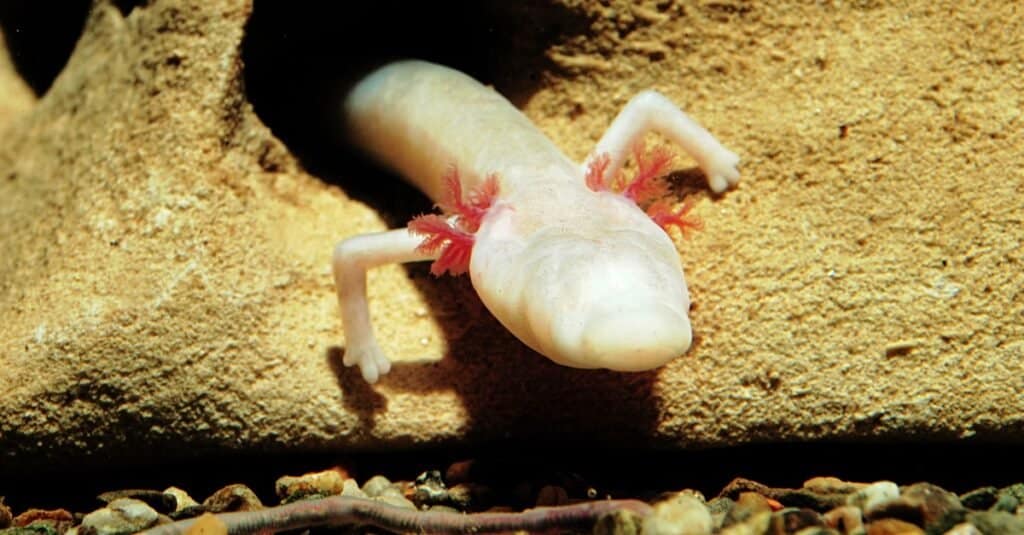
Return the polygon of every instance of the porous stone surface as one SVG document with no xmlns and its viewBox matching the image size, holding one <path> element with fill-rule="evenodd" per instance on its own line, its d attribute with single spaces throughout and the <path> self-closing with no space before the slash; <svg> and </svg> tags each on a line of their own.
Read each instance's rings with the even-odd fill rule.
<svg viewBox="0 0 1024 535">
<path fill-rule="evenodd" d="M 36 100 L 33 92 L 16 71 L 8 51 L 4 45 L 4 33 L 0 27 L 0 132 L 4 126 L 23 113 L 31 109 Z"/>
<path fill-rule="evenodd" d="M 240 53 L 252 4 L 243 0 L 156 0 L 121 11 L 112 1 L 97 1 L 65 69 L 42 98 L 0 122 L 0 472 L 137 457 L 198 455 L 208 450 L 357 450 L 526 437 L 682 447 L 825 439 L 1019 439 L 1024 425 L 1024 214 L 1023 24 L 1016 1 L 988 2 L 983 7 L 919 0 L 892 6 L 879 3 L 567 2 L 501 8 L 525 23 L 507 50 L 532 50 L 547 28 L 566 28 L 535 58 L 509 56 L 494 81 L 573 158 L 583 158 L 629 96 L 649 86 L 668 94 L 743 158 L 741 186 L 718 197 L 709 193 L 697 173 L 680 172 L 681 188 L 695 193 L 707 229 L 679 245 L 694 300 L 695 345 L 687 355 L 652 373 L 626 374 L 560 368 L 526 349 L 485 313 L 465 280 L 431 278 L 423 268 L 382 267 L 369 276 L 374 323 L 384 348 L 398 363 L 390 375 L 372 388 L 339 362 L 343 341 L 327 262 L 337 239 L 384 228 L 389 204 L 365 204 L 345 194 L 367 176 L 340 176 L 336 185 L 307 173 L 256 116 L 243 89 Z M 0 88 L 10 87 L 10 66 L 0 60 Z"/>
</svg>

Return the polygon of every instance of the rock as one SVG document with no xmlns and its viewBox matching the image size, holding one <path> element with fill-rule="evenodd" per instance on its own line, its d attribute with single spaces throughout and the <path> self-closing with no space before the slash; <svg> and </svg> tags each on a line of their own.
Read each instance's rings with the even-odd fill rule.
<svg viewBox="0 0 1024 535">
<path fill-rule="evenodd" d="M 971 524 L 965 522 L 955 526 L 943 535 L 984 535 L 978 528 Z"/>
<path fill-rule="evenodd" d="M 202 505 L 192 498 L 187 492 L 182 489 L 173 486 L 163 490 L 164 494 L 174 500 L 174 509 L 169 515 L 174 519 L 193 517 L 199 515 L 205 511 Z"/>
<path fill-rule="evenodd" d="M 0 529 L 4 529 L 11 525 L 13 519 L 13 515 L 11 509 L 4 504 L 4 500 L 3 496 L 0 496 Z"/>
<path fill-rule="evenodd" d="M 855 493 L 869 486 L 867 483 L 850 482 L 842 480 L 838 478 L 829 476 L 820 476 L 809 479 L 803 483 L 802 488 L 809 491 L 819 494 L 834 494 L 847 495 Z"/>
<path fill-rule="evenodd" d="M 233 484 L 220 489 L 208 497 L 202 504 L 205 510 L 212 513 L 261 510 L 264 507 L 255 493 L 245 485 L 237 484 Z"/>
<path fill-rule="evenodd" d="M 159 513 L 168 513 L 175 510 L 177 503 L 174 497 L 161 491 L 146 489 L 122 489 L 124 490 L 109 491 L 101 494 L 96 498 L 105 503 L 109 503 L 115 500 L 123 498 L 133 498 L 144 502 Z"/>
<path fill-rule="evenodd" d="M 16 527 L 20 527 L 31 528 L 37 530 L 43 529 L 60 534 L 64 533 L 75 524 L 75 520 L 72 514 L 68 511 L 64 509 L 45 510 L 41 509 L 30 509 L 12 518 L 10 524 Z"/>
<path fill-rule="evenodd" d="M 661 501 L 654 505 L 653 512 L 642 520 L 642 534 L 647 535 L 708 535 L 712 533 L 713 523 L 711 515 L 706 505 L 701 501 L 689 493 L 679 493 L 669 499 Z"/>
<path fill-rule="evenodd" d="M 18 74 L 12 62 L 6 46 L 6 41 L 4 37 L 3 28 L 0 28 L 0 139 L 4 138 L 3 129 L 16 118 L 23 115 L 32 109 L 36 102 L 36 98 L 32 90 Z"/>
<path fill-rule="evenodd" d="M 707 505 L 709 512 L 712 516 L 714 529 L 721 528 L 733 509 L 736 507 L 736 502 L 732 499 L 721 497 L 716 497 L 709 501 Z"/>
<path fill-rule="evenodd" d="M 435 470 L 431 470 L 421 474 L 415 479 L 410 498 L 415 503 L 419 506 L 425 506 L 449 503 L 448 490 L 442 479 L 440 471 Z"/>
<path fill-rule="evenodd" d="M 1019 435 L 1024 324 L 1016 288 L 1024 286 L 1019 253 L 1019 179 L 1010 172 L 1024 165 L 1016 113 L 1017 60 L 992 56 L 1015 48 L 1020 0 L 1000 0 L 977 10 L 937 11 L 928 0 L 868 9 L 846 1 L 824 18 L 815 2 L 785 2 L 729 15 L 719 3 L 665 4 L 658 23 L 595 1 L 487 2 L 473 21 L 491 41 L 464 43 L 461 28 L 417 22 L 410 32 L 395 30 L 393 14 L 355 22 L 348 6 L 329 1 L 301 10 L 281 1 L 258 4 L 265 16 L 250 23 L 250 0 L 95 0 L 74 51 L 47 93 L 0 124 L 0 427 L 3 473 L 143 459 L 152 450 L 183 457 L 238 451 L 350 451 L 444 443 L 481 443 L 553 430 L 611 444 L 655 443 L 683 447 L 822 440 L 942 439 L 958 436 L 992 441 Z M 396 367 L 374 387 L 339 363 L 344 344 L 328 263 L 332 247 L 339 238 L 404 224 L 403 206 L 430 205 L 410 188 L 374 189 L 366 184 L 394 181 L 388 173 L 315 158 L 304 168 L 252 109 L 260 80 L 246 77 L 279 57 L 294 69 L 270 76 L 296 96 L 264 105 L 309 126 L 321 118 L 297 112 L 376 46 L 342 41 L 344 23 L 364 29 L 370 22 L 389 50 L 415 55 L 423 38 L 457 38 L 453 60 L 510 95 L 572 159 L 585 156 L 632 92 L 660 87 L 744 158 L 744 182 L 720 197 L 692 180 L 707 229 L 680 248 L 696 301 L 692 321 L 700 344 L 656 372 L 629 374 L 561 368 L 526 349 L 469 298 L 466 280 L 433 279 L 421 268 L 381 267 L 370 276 L 375 328 Z M 800 21 L 805 32 L 784 32 L 776 49 L 824 55 L 765 61 L 769 51 L 749 38 L 774 32 L 782 19 Z M 338 48 L 296 50 L 279 37 L 325 26 Z M 851 47 L 821 48 L 825 33 L 837 43 L 858 43 L 855 55 L 835 58 Z M 439 22 L 464 20 L 441 5 L 431 11 Z M 890 24 L 907 11 L 920 14 L 913 25 Z M 817 101 L 813 107 L 793 97 L 794 84 Z M 487 62 L 472 61 L 471 50 L 495 50 Z M 827 71 L 828 76 L 807 76 L 807 61 Z M 950 32 L 949 27 L 986 27 L 986 32 Z M 654 55 L 636 51 L 649 43 L 665 48 Z M 316 85 L 303 83 L 311 71 L 324 73 Z M 719 18 L 729 17 L 729 32 L 720 33 Z M 961 375 L 963 358 L 970 358 L 971 374 Z M 892 39 L 873 38 L 881 26 Z"/>
<path fill-rule="evenodd" d="M 311 496 L 318 496 L 323 497 L 342 493 L 345 480 L 348 479 L 348 473 L 340 469 L 330 469 L 323 471 L 304 474 L 300 476 L 284 476 L 275 481 L 275 492 L 282 501 L 288 502 Z"/>
<path fill-rule="evenodd" d="M 0 529 L 0 535 L 77 535 L 76 528 L 72 527 L 67 531 L 63 533 L 59 532 L 51 525 L 41 523 L 37 523 L 24 527 L 13 527 Z"/>
<path fill-rule="evenodd" d="M 854 506 L 848 505 L 833 509 L 823 515 L 823 519 L 827 525 L 845 534 L 851 534 L 863 531 L 863 518 L 861 509 Z"/>
<path fill-rule="evenodd" d="M 366 481 L 362 486 L 362 490 L 368 497 L 375 498 L 390 489 L 395 489 L 395 485 L 385 477 L 381 475 L 375 475 Z"/>
<path fill-rule="evenodd" d="M 964 507 L 975 510 L 985 510 L 992 506 L 997 502 L 999 494 L 998 489 L 993 486 L 989 486 L 970 491 L 959 496 L 959 500 Z"/>
<path fill-rule="evenodd" d="M 895 499 L 899 497 L 900 493 L 899 487 L 893 482 L 889 481 L 879 481 L 862 488 L 847 498 L 847 503 L 857 507 L 866 512 L 869 511 L 878 505 Z"/>
<path fill-rule="evenodd" d="M 787 508 L 773 512 L 768 533 L 772 535 L 785 535 L 800 532 L 808 528 L 823 528 L 827 527 L 821 515 L 812 510 L 796 508 Z"/>
<path fill-rule="evenodd" d="M 736 523 L 725 526 L 718 533 L 718 535 L 764 535 L 767 531 L 771 523 L 772 513 L 769 511 L 761 511 Z"/>
<path fill-rule="evenodd" d="M 360 488 L 356 480 L 351 478 L 349 478 L 344 480 L 340 494 L 342 496 L 364 498 L 368 498 L 367 494 Z"/>
<path fill-rule="evenodd" d="M 639 516 L 632 512 L 627 510 L 618 510 L 600 516 L 592 529 L 592 535 L 646 535 L 646 532 L 642 531 L 641 524 L 643 520 Z"/>
<path fill-rule="evenodd" d="M 903 520 L 891 518 L 885 518 L 869 522 L 866 527 L 866 535 L 924 535 L 925 531 L 917 525 Z"/>
<path fill-rule="evenodd" d="M 459 483 L 470 482 L 472 475 L 477 464 L 476 459 L 468 459 L 454 462 L 446 469 L 444 479 L 454 485 Z"/>
<path fill-rule="evenodd" d="M 963 520 L 966 511 L 956 495 L 930 483 L 917 483 L 903 488 L 899 497 L 875 505 L 865 511 L 865 516 L 870 520 L 889 518 L 901 519 L 923 527 L 927 532 L 942 533 Z"/>
<path fill-rule="evenodd" d="M 1024 534 L 1024 517 L 1001 511 L 984 511 L 980 512 L 971 512 L 966 515 L 966 520 L 980 531 L 986 535 L 1015 535 Z"/>
<path fill-rule="evenodd" d="M 774 510 L 766 497 L 753 492 L 744 492 L 739 495 L 734 507 L 728 511 L 722 523 L 723 526 L 728 526 L 736 523 L 740 523 L 749 518 L 765 512 L 770 513 Z"/>
<path fill-rule="evenodd" d="M 148 528 L 156 524 L 159 514 L 145 502 L 130 498 L 120 498 L 112 501 L 105 507 L 85 515 L 77 532 L 82 535 L 129 535 Z"/>
<path fill-rule="evenodd" d="M 565 489 L 559 486 L 551 485 L 546 485 L 539 490 L 535 506 L 550 506 L 563 505 L 569 502 L 569 498 Z"/>
<path fill-rule="evenodd" d="M 1024 503 L 1024 484 L 1015 484 L 1000 489 L 998 493 L 996 503 L 992 505 L 992 509 L 1014 513 L 1021 514 L 1020 509 Z"/>
</svg>

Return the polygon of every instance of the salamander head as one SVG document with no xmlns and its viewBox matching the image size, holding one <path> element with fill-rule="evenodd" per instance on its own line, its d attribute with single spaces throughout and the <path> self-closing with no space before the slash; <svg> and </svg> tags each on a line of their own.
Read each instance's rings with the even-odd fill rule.
<svg viewBox="0 0 1024 535">
<path fill-rule="evenodd" d="M 559 364 L 581 368 L 604 368 L 621 371 L 638 371 L 656 368 L 688 351 L 692 336 L 688 314 L 689 298 L 677 250 L 667 235 L 634 205 L 610 197 L 590 207 L 599 212 L 611 210 L 591 224 L 522 225 L 512 210 L 490 219 L 479 231 L 470 266 L 474 287 L 493 314 L 511 331 L 530 346 Z"/>
</svg>

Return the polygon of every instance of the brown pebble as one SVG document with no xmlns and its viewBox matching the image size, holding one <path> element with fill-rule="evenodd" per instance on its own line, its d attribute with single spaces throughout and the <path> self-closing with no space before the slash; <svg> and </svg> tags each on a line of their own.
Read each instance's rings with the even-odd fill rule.
<svg viewBox="0 0 1024 535">
<path fill-rule="evenodd" d="M 445 480 L 453 485 L 461 483 L 468 483 L 471 479 L 471 474 L 476 464 L 475 460 L 470 459 L 452 463 L 445 472 Z"/>
<path fill-rule="evenodd" d="M 848 482 L 838 478 L 830 476 L 824 476 L 822 477 L 816 477 L 809 479 L 803 483 L 802 488 L 820 494 L 851 494 L 867 486 L 867 483 L 852 482 Z"/>
<path fill-rule="evenodd" d="M 591 530 L 593 535 L 641 535 L 641 520 L 639 516 L 627 510 L 619 510 L 600 516 Z"/>
<path fill-rule="evenodd" d="M 559 486 L 547 485 L 539 489 L 535 505 L 539 507 L 544 506 L 552 506 L 563 505 L 569 502 L 569 498 L 565 489 Z"/>
<path fill-rule="evenodd" d="M 782 535 L 797 532 L 809 527 L 825 527 L 825 523 L 820 515 L 814 511 L 809 509 L 788 508 L 775 512 L 772 516 L 769 531 L 769 533 Z"/>
<path fill-rule="evenodd" d="M 135 499 L 144 502 L 155 510 L 161 513 L 169 513 L 175 510 L 176 503 L 174 499 L 162 491 L 147 489 L 125 489 L 105 492 L 96 497 L 101 501 L 108 504 L 118 499 L 126 498 Z"/>
<path fill-rule="evenodd" d="M 291 501 L 305 496 L 316 495 L 327 496 L 341 494 L 344 482 L 348 477 L 348 473 L 343 469 L 336 467 L 324 471 L 307 473 L 299 476 L 282 476 L 275 483 L 275 492 L 281 500 Z"/>
<path fill-rule="evenodd" d="M 955 525 L 963 521 L 966 511 L 956 495 L 930 483 L 917 483 L 903 488 L 898 498 L 881 503 L 865 511 L 865 516 L 871 520 L 889 518 L 901 519 L 923 527 L 927 531 L 935 533 L 943 533 Z"/>
<path fill-rule="evenodd" d="M 772 513 L 769 511 L 762 511 L 738 523 L 726 526 L 719 531 L 717 535 L 763 535 L 768 532 L 771 521 Z"/>
<path fill-rule="evenodd" d="M 857 532 L 863 529 L 863 524 L 862 511 L 856 507 L 847 505 L 836 508 L 824 514 L 823 518 L 827 525 L 843 533 L 852 533 Z"/>
<path fill-rule="evenodd" d="M 57 532 L 62 532 L 71 527 L 74 523 L 74 517 L 70 512 L 64 509 L 47 510 L 39 509 L 28 509 L 12 519 L 8 524 L 18 527 L 25 527 L 37 522 L 52 526 Z"/>
<path fill-rule="evenodd" d="M 925 531 L 916 525 L 902 520 L 891 518 L 884 519 L 873 521 L 867 524 L 866 535 L 924 535 Z"/>
<path fill-rule="evenodd" d="M 204 500 L 203 505 L 208 512 L 217 513 L 226 512 L 259 510 L 263 509 L 263 505 L 253 491 L 244 485 L 238 484 L 233 484 L 220 489 Z"/>
<path fill-rule="evenodd" d="M 13 515 L 11 509 L 3 503 L 3 496 L 0 496 L 0 529 L 4 529 L 10 526 L 13 519 Z"/>
</svg>

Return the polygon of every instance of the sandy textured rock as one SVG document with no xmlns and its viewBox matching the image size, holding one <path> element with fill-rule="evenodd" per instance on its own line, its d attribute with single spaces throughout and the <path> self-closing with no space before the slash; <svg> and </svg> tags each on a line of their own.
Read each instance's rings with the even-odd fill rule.
<svg viewBox="0 0 1024 535">
<path fill-rule="evenodd" d="M 99 1 L 66 68 L 34 108 L 11 123 L 0 146 L 0 441 L 0 473 L 44 462 L 96 462 L 173 445 L 171 456 L 227 449 L 360 449 L 503 437 L 556 436 L 688 446 L 780 439 L 1018 437 L 1024 418 L 1023 118 L 1024 25 L 1009 0 L 979 8 L 920 0 L 905 6 L 695 3 L 634 7 L 631 2 L 567 2 L 556 9 L 504 7 L 504 21 L 530 20 L 505 49 L 521 52 L 546 37 L 542 59 L 510 55 L 494 79 L 573 157 L 583 157 L 625 100 L 651 85 L 673 97 L 743 158 L 744 180 L 736 191 L 712 197 L 694 173 L 681 172 L 683 188 L 696 190 L 706 230 L 680 246 L 694 298 L 695 345 L 689 354 L 656 372 L 630 375 L 559 368 L 525 349 L 479 308 L 464 280 L 433 280 L 423 268 L 385 267 L 370 276 L 374 321 L 386 350 L 401 363 L 374 389 L 339 364 L 342 340 L 328 267 L 330 249 L 338 238 L 382 228 L 391 202 L 369 206 L 344 195 L 366 176 L 341 176 L 337 187 L 305 172 L 255 115 L 242 88 L 240 49 L 251 5 L 244 0 L 158 0 L 127 13 Z M 567 28 L 554 38 L 537 28 Z"/>
<path fill-rule="evenodd" d="M 0 139 L 2 139 L 5 126 L 18 116 L 31 109 L 37 99 L 31 89 L 17 73 L 5 44 L 3 30 L 0 28 Z"/>
</svg>

